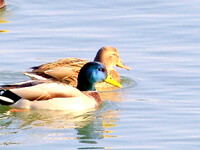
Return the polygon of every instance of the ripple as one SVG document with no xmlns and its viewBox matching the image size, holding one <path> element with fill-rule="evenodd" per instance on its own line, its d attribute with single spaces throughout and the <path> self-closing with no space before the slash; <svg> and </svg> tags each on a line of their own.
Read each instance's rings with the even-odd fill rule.
<svg viewBox="0 0 200 150">
<path fill-rule="evenodd" d="M 123 88 L 100 92 L 103 97 L 103 103 L 98 110 L 74 116 L 54 111 L 35 111 L 16 113 L 10 113 L 6 107 L 0 107 L 0 124 L 2 128 L 0 138 L 0 142 L 8 145 L 14 143 L 22 143 L 18 149 L 23 149 L 27 148 L 32 149 L 36 148 L 51 149 L 78 149 L 174 149 L 199 149 L 200 122 L 199 115 L 200 111 L 199 90 L 199 59 L 200 55 L 199 46 L 199 0 L 194 0 L 190 1 L 186 0 L 180 1 L 137 0 L 111 1 L 82 1 L 78 3 L 71 1 L 62 1 L 62 3 L 56 3 L 53 1 L 45 0 L 41 2 L 37 1 L 5 0 L 7 7 L 3 12 L 2 21 L 0 30 L 7 30 L 11 32 L 1 34 L 1 70 L 10 72 L 0 73 L 0 82 L 4 83 L 17 82 L 24 79 L 19 70 L 24 70 L 33 65 L 42 63 L 44 61 L 36 58 L 60 58 L 64 56 L 71 56 L 87 58 L 93 58 L 94 50 L 104 45 L 111 44 L 119 50 L 120 56 L 128 66 L 134 66 L 134 72 L 130 71 L 121 77 Z M 9 146 L 3 146 L 8 149 L 13 147 Z M 9 73 L 14 70 L 16 73 Z M 13 149 L 17 147 L 14 144 Z"/>
<path fill-rule="evenodd" d="M 5 9 L 7 12 L 11 12 L 16 10 L 19 9 L 20 5 L 17 1 L 12 0 L 8 0 L 4 3 L 6 3 L 6 9 Z"/>
<path fill-rule="evenodd" d="M 139 83 L 140 85 L 139 80 L 133 79 L 129 77 L 125 76 L 121 76 L 121 82 L 123 86 L 122 90 L 123 89 L 134 88 L 138 87 Z"/>
</svg>

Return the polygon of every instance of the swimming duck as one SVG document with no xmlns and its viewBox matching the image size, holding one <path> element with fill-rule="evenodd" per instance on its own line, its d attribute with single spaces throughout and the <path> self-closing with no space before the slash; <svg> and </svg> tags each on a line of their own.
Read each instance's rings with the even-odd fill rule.
<svg viewBox="0 0 200 150">
<path fill-rule="evenodd" d="M 0 9 L 5 7 L 5 4 L 4 0 L 0 0 Z"/>
<path fill-rule="evenodd" d="M 47 82 L 32 86 L 27 87 L 17 88 L 6 90 L 2 88 L 0 91 L 0 104 L 5 105 L 9 105 L 12 107 L 22 108 L 29 109 L 40 109 L 59 110 L 63 110 L 78 111 L 90 109 L 97 107 L 101 104 L 101 99 L 99 93 L 95 89 L 95 83 L 105 81 L 116 86 L 120 86 L 120 84 L 109 77 L 105 68 L 101 63 L 97 62 L 87 62 L 81 69 L 78 76 L 78 83 L 77 88 L 68 85 L 60 82 Z"/>
<path fill-rule="evenodd" d="M 89 61 L 87 61 L 82 59 L 74 58 L 65 58 L 57 61 L 44 64 L 35 67 L 29 68 L 33 70 L 29 72 L 24 72 L 24 74 L 32 78 L 32 79 L 36 79 L 43 80 L 50 79 L 63 82 L 73 86 L 76 87 L 77 85 L 77 81 L 78 73 L 81 67 Z M 114 69 L 113 67 L 116 66 L 124 69 L 129 70 L 130 68 L 123 64 L 122 64 L 118 54 L 118 52 L 115 48 L 108 46 L 104 47 L 102 47 L 97 53 L 94 59 L 94 61 L 100 62 L 104 65 L 110 76 L 110 77 L 119 82 L 120 82 L 120 78 L 118 74 Z M 111 85 L 105 82 L 101 82 L 96 84 L 96 89 L 98 90 L 103 87 L 113 87 L 113 85 Z"/>
</svg>

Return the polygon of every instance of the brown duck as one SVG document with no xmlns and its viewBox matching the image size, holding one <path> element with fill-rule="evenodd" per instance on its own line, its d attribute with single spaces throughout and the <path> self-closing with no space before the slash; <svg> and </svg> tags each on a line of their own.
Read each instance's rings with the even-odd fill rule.
<svg viewBox="0 0 200 150">
<path fill-rule="evenodd" d="M 23 73 L 33 79 L 40 80 L 45 80 L 50 79 L 55 81 L 59 81 L 73 86 L 76 87 L 77 85 L 77 80 L 78 74 L 82 66 L 88 62 L 87 60 L 75 58 L 65 58 L 57 61 L 44 64 L 37 66 L 29 68 L 32 69 L 30 72 L 25 72 Z M 118 54 L 118 52 L 115 48 L 108 46 L 104 47 L 102 47 L 97 53 L 94 59 L 94 61 L 100 62 L 104 65 L 108 72 L 108 75 L 113 79 L 119 82 L 120 82 L 120 78 L 118 73 L 115 71 L 113 67 L 116 66 L 124 69 L 129 70 L 130 68 L 123 64 L 122 64 Z M 98 90 L 102 90 L 105 88 L 115 87 L 105 82 L 101 82 L 96 84 L 96 89 Z"/>
</svg>

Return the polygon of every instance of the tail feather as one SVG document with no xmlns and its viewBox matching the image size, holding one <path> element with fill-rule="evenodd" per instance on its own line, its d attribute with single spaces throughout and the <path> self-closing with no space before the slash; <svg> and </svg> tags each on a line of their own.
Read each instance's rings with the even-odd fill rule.
<svg viewBox="0 0 200 150">
<path fill-rule="evenodd" d="M 0 104 L 3 105 L 9 105 L 13 104 L 22 98 L 18 95 L 9 90 L 7 90 L 1 89 L 0 92 Z"/>
<path fill-rule="evenodd" d="M 38 66 L 34 66 L 29 69 L 35 70 L 40 68 L 42 66 L 40 65 Z"/>
</svg>

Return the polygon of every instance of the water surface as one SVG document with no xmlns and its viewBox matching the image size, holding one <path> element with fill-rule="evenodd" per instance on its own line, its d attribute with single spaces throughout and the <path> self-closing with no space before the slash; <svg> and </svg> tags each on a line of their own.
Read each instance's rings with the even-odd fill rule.
<svg viewBox="0 0 200 150">
<path fill-rule="evenodd" d="M 0 33 L 0 84 L 4 84 L 28 80 L 21 73 L 32 66 L 69 56 L 93 60 L 98 49 L 106 45 L 112 46 L 118 49 L 122 61 L 132 69 L 128 71 L 116 68 L 123 79 L 123 89 L 101 93 L 104 98 L 103 104 L 96 110 L 83 113 L 77 113 L 73 114 L 69 112 L 33 110 L 28 112 L 10 112 L 8 107 L 0 107 L 0 149 L 34 149 L 38 148 L 49 149 L 137 149 L 157 149 L 176 149 L 187 150 L 200 149 L 200 98 L 199 94 L 200 86 L 199 68 L 200 64 L 200 35 L 200 2 L 196 0 L 178 0 L 174 1 L 150 0 L 117 0 L 99 1 L 95 0 L 81 1 L 58 1 L 38 0 L 31 1 L 19 0 L 8 0 L 6 10 L 0 12 L 0 29 L 9 31 Z"/>
</svg>

